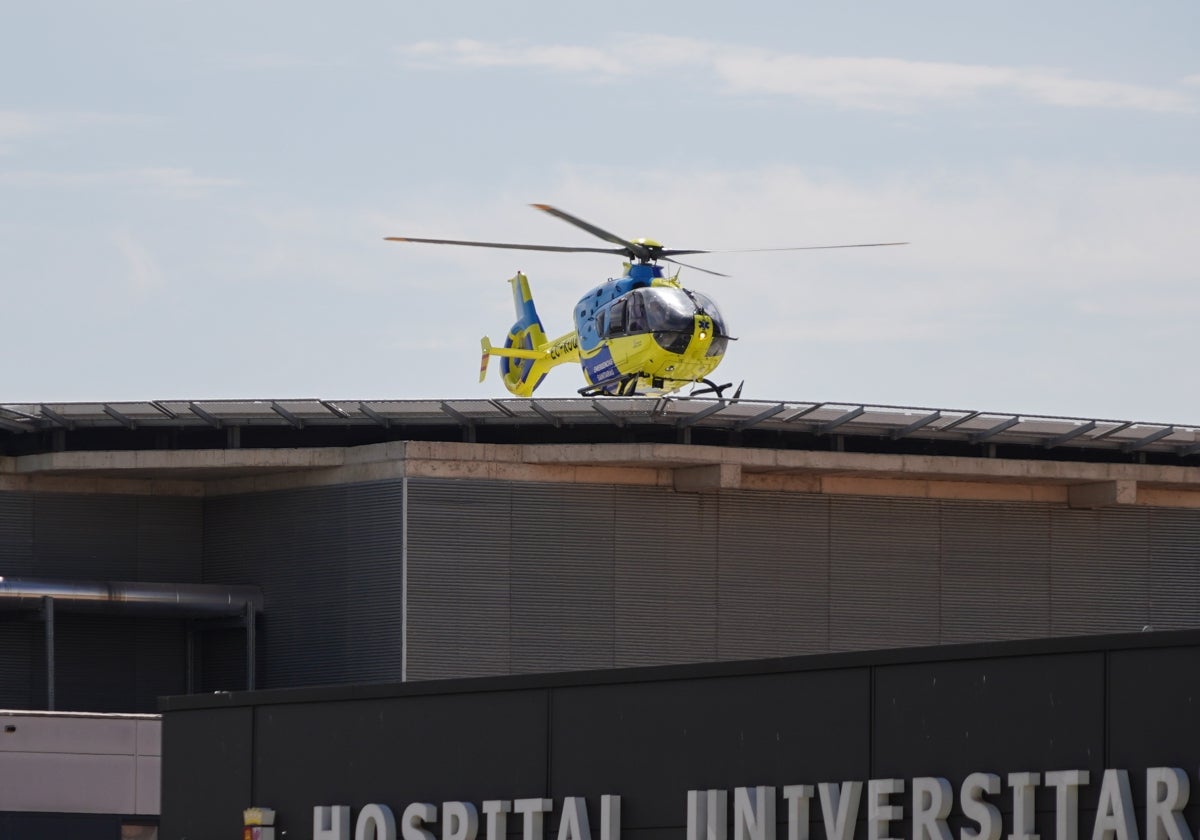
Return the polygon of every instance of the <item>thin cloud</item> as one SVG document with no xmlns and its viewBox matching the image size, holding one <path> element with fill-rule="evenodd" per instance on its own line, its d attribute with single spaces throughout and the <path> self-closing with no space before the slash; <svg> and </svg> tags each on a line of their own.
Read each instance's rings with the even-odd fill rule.
<svg viewBox="0 0 1200 840">
<path fill-rule="evenodd" d="M 142 115 L 95 112 L 45 112 L 0 110 L 0 137 L 15 137 L 66 131 L 73 131 L 92 126 L 129 125 L 137 126 L 145 124 L 153 118 Z"/>
<path fill-rule="evenodd" d="M 33 114 L 14 111 L 0 111 L 0 139 L 10 139 L 35 134 L 39 127 L 39 121 Z"/>
<path fill-rule="evenodd" d="M 152 118 L 139 115 L 128 115 L 92 112 L 49 112 L 0 110 L 0 155 L 13 155 L 20 151 L 22 145 L 37 138 L 57 134 L 74 134 L 94 127 L 146 125 Z"/>
<path fill-rule="evenodd" d="M 259 53 L 231 54 L 217 58 L 217 65 L 228 69 L 258 71 L 283 71 L 317 69 L 322 70 L 351 67 L 353 62 L 346 58 L 329 58 L 282 52 L 263 52 Z"/>
<path fill-rule="evenodd" d="M 143 293 L 163 285 L 163 274 L 157 262 L 147 247 L 128 232 L 120 232 L 113 235 L 113 243 L 123 259 L 127 277 L 132 287 Z"/>
<path fill-rule="evenodd" d="M 19 187 L 42 187 L 66 189 L 78 189 L 99 187 L 110 188 L 153 189 L 178 198 L 195 198 L 216 189 L 238 186 L 242 182 L 233 179 L 199 175 L 188 168 L 150 167 L 138 169 L 97 172 L 58 172 L 39 170 L 0 172 L 0 185 Z"/>
<path fill-rule="evenodd" d="M 979 65 L 874 57 L 830 57 L 738 47 L 669 36 L 631 38 L 611 46 L 497 44 L 473 40 L 416 43 L 399 48 L 401 56 L 409 63 L 430 68 L 456 66 L 472 68 L 525 67 L 588 77 L 592 80 L 611 80 L 655 72 L 689 72 L 706 74 L 721 91 L 729 95 L 771 95 L 832 104 L 839 107 L 874 110 L 910 110 L 923 106 L 973 100 L 996 94 L 1017 95 L 1050 106 L 1076 108 L 1107 108 L 1165 113 L 1187 113 L 1196 110 L 1195 97 L 1179 90 L 1076 77 L 1060 69 Z M 1184 86 L 1192 86 L 1195 80 L 1189 76 Z"/>
<path fill-rule="evenodd" d="M 422 42 L 401 47 L 400 52 L 410 63 L 427 67 L 451 65 L 480 68 L 503 67 L 530 67 L 560 72 L 606 77 L 630 76 L 633 68 L 622 58 L 626 50 L 564 45 L 538 46 L 518 46 L 490 44 L 476 40 L 460 39 L 448 42 Z"/>
</svg>

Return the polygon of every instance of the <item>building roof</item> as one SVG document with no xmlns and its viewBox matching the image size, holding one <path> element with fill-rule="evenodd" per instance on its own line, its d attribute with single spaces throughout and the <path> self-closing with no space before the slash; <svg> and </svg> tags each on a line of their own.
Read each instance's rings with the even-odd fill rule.
<svg viewBox="0 0 1200 840">
<path fill-rule="evenodd" d="M 800 401 L 721 400 L 681 397 L 633 398 L 354 400 L 291 399 L 163 401 L 0 405 L 0 455 L 12 456 L 67 451 L 321 447 L 358 445 L 398 440 L 454 440 L 496 443 L 549 443 L 670 442 L 742 447 L 955 455 L 1026 459 L 1200 465 L 1200 427 L 1140 421 L 1029 415 L 976 410 Z"/>
</svg>

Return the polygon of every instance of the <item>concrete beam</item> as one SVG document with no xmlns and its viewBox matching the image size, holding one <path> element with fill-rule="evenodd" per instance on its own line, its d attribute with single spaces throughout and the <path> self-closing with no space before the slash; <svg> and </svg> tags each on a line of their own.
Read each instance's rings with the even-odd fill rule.
<svg viewBox="0 0 1200 840">
<path fill-rule="evenodd" d="M 1132 480 L 1116 480 L 1074 485 L 1068 489 L 1068 505 L 1073 508 L 1093 509 L 1118 505 L 1133 505 L 1137 503 L 1137 482 Z"/>
<path fill-rule="evenodd" d="M 1200 509 L 1200 468 L 1156 465 L 1092 463 L 688 446 L 673 444 L 587 444 L 543 445 L 399 441 L 354 447 L 257 450 L 148 450 L 133 452 L 62 452 L 0 458 L 0 491 L 104 493 L 210 496 L 398 479 L 403 477 L 664 487 L 687 493 L 709 493 L 727 490 L 1035 502 L 1085 508 L 1127 505 Z"/>
<path fill-rule="evenodd" d="M 741 484 L 741 469 L 739 465 L 726 463 L 694 467 L 678 468 L 673 471 L 673 485 L 676 492 L 693 493 L 709 493 L 727 489 L 738 489 Z"/>
</svg>

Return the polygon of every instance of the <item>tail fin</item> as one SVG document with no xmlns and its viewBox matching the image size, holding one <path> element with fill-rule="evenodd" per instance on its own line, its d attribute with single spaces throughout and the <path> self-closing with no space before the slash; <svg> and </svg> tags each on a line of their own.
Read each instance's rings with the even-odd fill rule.
<svg viewBox="0 0 1200 840">
<path fill-rule="evenodd" d="M 481 361 L 480 382 L 484 380 L 491 355 L 500 356 L 500 372 L 506 388 L 517 396 L 531 396 L 552 365 L 546 349 L 549 342 L 533 301 L 527 276 L 519 272 L 509 281 L 512 286 L 517 319 L 507 335 L 503 349 L 494 347 L 488 338 L 483 338 L 481 344 L 483 353 Z"/>
</svg>

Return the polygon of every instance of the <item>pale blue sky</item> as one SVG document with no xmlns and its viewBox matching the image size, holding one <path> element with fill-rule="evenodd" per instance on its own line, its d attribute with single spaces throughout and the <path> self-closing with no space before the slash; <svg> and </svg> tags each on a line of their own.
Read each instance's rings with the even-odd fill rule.
<svg viewBox="0 0 1200 840">
<path fill-rule="evenodd" d="M 620 268 L 605 256 L 534 254 L 384 243 L 391 234 L 591 245 L 587 235 L 525 206 L 548 202 L 627 237 L 651 236 L 671 247 L 723 249 L 908 239 L 907 248 L 693 258 L 732 279 L 683 272 L 683 281 L 717 299 L 739 338 L 716 376 L 757 399 L 844 401 L 1200 423 L 1200 3 L 1180 2 L 630 3 L 356 3 L 119 1 L 8 5 L 0 35 L 0 239 L 6 343 L 0 403 L 131 399 L 505 397 L 498 376 L 477 384 L 479 336 L 502 339 L 513 317 L 506 278 L 527 271 L 549 332 L 566 332 L 573 300 Z M 556 369 L 538 395 L 571 396 L 583 383 L 577 369 Z"/>
</svg>

